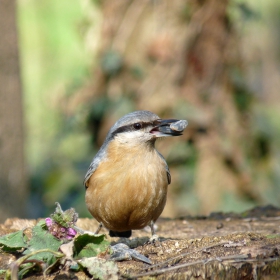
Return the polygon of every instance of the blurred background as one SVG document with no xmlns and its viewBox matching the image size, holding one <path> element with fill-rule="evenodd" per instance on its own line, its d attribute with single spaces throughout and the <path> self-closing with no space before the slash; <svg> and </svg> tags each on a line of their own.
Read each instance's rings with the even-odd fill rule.
<svg viewBox="0 0 280 280">
<path fill-rule="evenodd" d="M 182 215 L 208 214 L 214 211 L 243 211 L 253 206 L 271 204 L 279 207 L 280 201 L 280 32 L 280 2 L 276 0 L 143 0 L 139 1 L 133 0 L 2 0 L 0 4 L 0 115 L 0 220 L 14 216 L 30 218 L 44 217 L 53 211 L 55 201 L 60 202 L 63 208 L 75 207 L 81 217 L 89 217 L 84 200 L 83 178 L 93 157 L 101 145 L 111 125 L 124 114 L 136 110 L 150 110 L 164 118 L 188 119 L 189 124 L 183 136 L 158 142 L 157 147 L 167 160 L 172 176 L 167 205 L 162 216 L 174 217 Z"/>
</svg>

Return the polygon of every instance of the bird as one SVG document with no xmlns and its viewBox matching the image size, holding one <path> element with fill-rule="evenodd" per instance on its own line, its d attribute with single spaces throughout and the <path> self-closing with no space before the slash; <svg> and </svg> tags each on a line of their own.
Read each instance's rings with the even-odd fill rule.
<svg viewBox="0 0 280 280">
<path fill-rule="evenodd" d="M 93 159 L 84 178 L 84 185 L 86 189 L 85 196 L 86 205 L 90 213 L 99 223 L 99 227 L 95 233 L 97 234 L 103 226 L 109 230 L 110 237 L 124 237 L 129 238 L 134 230 L 142 229 L 150 225 L 152 237 L 156 236 L 155 231 L 155 223 L 165 207 L 167 196 L 168 186 L 171 182 L 171 175 L 167 164 L 163 156 L 159 153 L 155 147 L 155 143 L 158 138 L 170 136 L 179 136 L 187 125 L 187 121 L 182 121 L 175 119 L 161 119 L 155 114 L 149 111 L 142 110 L 129 113 L 119 119 L 110 129 L 103 144 Z"/>
</svg>

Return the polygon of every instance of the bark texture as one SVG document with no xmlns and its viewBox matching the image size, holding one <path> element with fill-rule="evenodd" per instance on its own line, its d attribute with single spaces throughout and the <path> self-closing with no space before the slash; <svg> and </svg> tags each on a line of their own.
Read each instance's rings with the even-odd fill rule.
<svg viewBox="0 0 280 280">
<path fill-rule="evenodd" d="M 23 118 L 19 63 L 19 59 L 17 38 L 16 17 L 16 1 L 12 0 L 0 0 L 0 34 L 1 38 L 0 43 L 0 196 L 1 200 L 0 207 L 0 221 L 3 221 L 5 218 L 14 216 L 23 217 L 25 213 L 25 208 L 27 188 L 24 164 Z"/>
</svg>

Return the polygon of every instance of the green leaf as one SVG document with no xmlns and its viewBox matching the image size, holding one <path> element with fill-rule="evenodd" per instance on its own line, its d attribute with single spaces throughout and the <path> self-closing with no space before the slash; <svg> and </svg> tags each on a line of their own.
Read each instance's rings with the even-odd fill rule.
<svg viewBox="0 0 280 280">
<path fill-rule="evenodd" d="M 114 280 L 118 279 L 118 268 L 114 261 L 107 261 L 104 259 L 93 257 L 91 258 L 84 258 L 79 261 L 78 261 L 80 265 L 87 269 L 89 273 L 93 276 L 94 279 L 107 280 Z"/>
<path fill-rule="evenodd" d="M 96 256 L 102 252 L 105 252 L 108 248 L 110 243 L 105 239 L 105 235 L 93 235 L 89 234 L 85 233 L 87 234 L 78 235 L 74 240 L 74 247 L 73 249 L 74 253 L 73 255 L 74 259 L 79 259 L 85 257 L 91 257 Z"/>
<path fill-rule="evenodd" d="M 26 244 L 27 239 L 25 235 L 24 234 L 23 230 L 22 230 L 9 234 L 5 235 L 0 237 L 0 244 L 1 250 L 5 251 L 6 252 L 14 252 L 23 248 L 26 248 L 27 246 L 27 242 Z"/>
<path fill-rule="evenodd" d="M 75 224 L 78 218 L 78 215 L 73 207 L 65 211 L 63 211 L 59 203 L 56 202 L 56 206 L 57 206 L 55 211 L 51 216 L 51 217 L 55 222 L 64 227 L 68 228 Z"/>
<path fill-rule="evenodd" d="M 33 227 L 31 240 L 30 238 L 28 245 L 28 249 L 24 251 L 24 255 L 26 255 L 41 249 L 48 249 L 54 251 L 58 251 L 59 247 L 64 242 L 56 238 L 46 230 L 46 225 L 44 221 L 40 221 L 35 227 Z M 49 264 L 51 264 L 56 261 L 56 259 L 52 253 L 48 252 L 41 252 L 32 257 L 33 259 L 40 260 L 47 262 Z"/>
<path fill-rule="evenodd" d="M 56 257 L 56 261 L 64 257 L 64 254 L 54 251 L 47 249 L 43 249 L 41 250 L 34 251 L 27 255 L 23 256 L 10 264 L 9 268 L 6 273 L 6 278 L 4 279 L 22 279 L 23 276 L 28 273 L 31 273 L 39 269 L 40 270 L 44 268 L 43 264 L 42 266 L 42 261 L 40 261 L 33 256 L 40 254 L 38 253 L 43 253 L 47 252 L 53 255 L 53 257 Z M 51 266 L 50 266 L 46 269 L 48 270 Z"/>
</svg>

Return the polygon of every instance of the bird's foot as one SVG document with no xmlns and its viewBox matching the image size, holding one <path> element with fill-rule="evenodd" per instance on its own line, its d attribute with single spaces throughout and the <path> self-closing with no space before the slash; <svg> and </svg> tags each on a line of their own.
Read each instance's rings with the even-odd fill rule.
<svg viewBox="0 0 280 280">
<path fill-rule="evenodd" d="M 118 243 L 118 244 L 111 246 L 112 250 L 113 250 L 113 254 L 111 255 L 111 259 L 117 261 L 130 260 L 134 259 L 135 260 L 141 261 L 148 264 L 152 264 L 150 260 L 146 257 L 135 250 L 134 249 L 130 249 L 126 244 L 122 243 Z"/>
<path fill-rule="evenodd" d="M 157 246 L 161 246 L 159 238 L 159 236 L 155 234 L 157 227 L 154 221 L 151 221 L 150 226 L 152 235 L 153 236 L 149 239 L 148 244 L 154 244 L 152 245 L 159 247 Z"/>
<path fill-rule="evenodd" d="M 155 234 L 151 235 L 153 236 L 143 245 L 154 245 L 156 247 L 160 247 L 161 245 L 159 236 Z"/>
<path fill-rule="evenodd" d="M 154 234 L 153 234 L 151 238 L 150 237 L 149 242 L 153 244 L 153 243 L 160 242 L 159 237 L 158 235 Z"/>
</svg>

